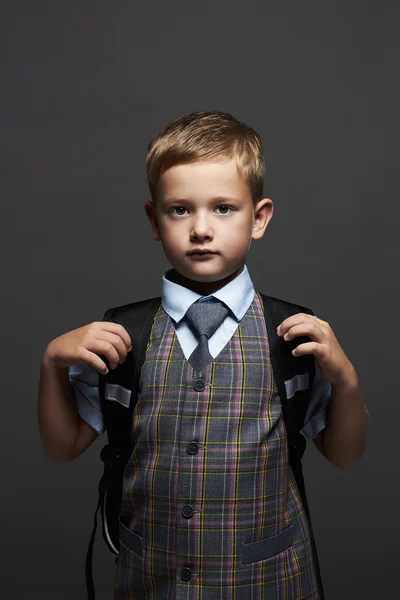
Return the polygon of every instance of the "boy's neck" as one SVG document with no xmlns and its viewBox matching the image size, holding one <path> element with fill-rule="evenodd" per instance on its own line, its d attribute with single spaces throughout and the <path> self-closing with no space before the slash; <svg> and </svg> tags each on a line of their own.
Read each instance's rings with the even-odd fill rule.
<svg viewBox="0 0 400 600">
<path fill-rule="evenodd" d="M 216 292 L 238 276 L 244 270 L 244 265 L 243 265 L 226 278 L 213 282 L 199 282 L 188 278 L 178 272 L 173 268 L 166 272 L 165 276 L 169 280 L 189 289 L 202 296 L 207 296 Z"/>
</svg>

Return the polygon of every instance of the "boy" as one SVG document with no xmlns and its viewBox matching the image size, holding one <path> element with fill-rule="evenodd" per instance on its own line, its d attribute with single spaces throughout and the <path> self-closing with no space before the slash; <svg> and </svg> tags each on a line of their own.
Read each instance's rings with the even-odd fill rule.
<svg viewBox="0 0 400 600">
<path fill-rule="evenodd" d="M 311 549 L 311 532 L 288 459 L 286 433 L 279 396 L 271 367 L 268 337 L 263 316 L 262 298 L 255 292 L 245 261 L 252 239 L 261 239 L 273 214 L 273 201 L 262 197 L 264 166 L 262 141 L 256 132 L 226 113 L 198 112 L 176 119 L 154 138 L 148 148 L 147 171 L 152 200 L 144 203 L 154 239 L 160 241 L 172 267 L 162 279 L 162 302 L 154 318 L 141 375 L 140 392 L 132 423 L 134 449 L 125 469 L 121 516 L 122 533 L 114 593 L 114 600 L 143 599 L 243 600 L 254 599 L 314 600 L 323 598 L 316 558 Z M 125 361 L 132 342 L 126 330 L 116 323 L 105 321 L 90 324 L 60 336 L 48 344 L 42 362 L 38 410 L 41 437 L 46 454 L 55 461 L 74 460 L 104 431 L 98 390 L 98 376 L 108 371 L 99 354 L 107 358 L 112 368 Z M 283 321 L 277 331 L 286 341 L 305 335 L 313 341 L 298 346 L 293 355 L 314 354 L 316 371 L 312 397 L 302 430 L 329 461 L 343 469 L 357 462 L 364 450 L 368 417 L 354 367 L 346 357 L 327 322 L 307 313 L 296 313 Z"/>
</svg>

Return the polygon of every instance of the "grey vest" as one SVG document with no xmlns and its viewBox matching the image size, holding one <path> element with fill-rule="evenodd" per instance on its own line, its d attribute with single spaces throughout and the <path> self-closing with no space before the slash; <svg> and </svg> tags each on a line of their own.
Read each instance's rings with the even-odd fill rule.
<svg viewBox="0 0 400 600">
<path fill-rule="evenodd" d="M 270 360 L 269 343 L 260 298 L 257 294 L 233 336 L 216 358 L 200 373 L 195 376 L 182 351 L 171 320 L 161 306 L 156 313 L 140 377 L 138 403 L 133 413 L 132 428 L 133 451 L 125 468 L 120 519 L 120 546 L 115 582 L 114 600 L 250 600 L 319 600 L 319 596 L 308 522 L 288 458 L 287 437 L 280 400 Z"/>
</svg>

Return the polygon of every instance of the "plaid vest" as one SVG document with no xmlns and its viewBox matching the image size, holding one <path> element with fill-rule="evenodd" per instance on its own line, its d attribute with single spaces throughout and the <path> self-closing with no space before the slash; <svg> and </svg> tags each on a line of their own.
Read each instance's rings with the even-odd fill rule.
<svg viewBox="0 0 400 600">
<path fill-rule="evenodd" d="M 170 318 L 160 306 L 155 316 L 140 377 L 138 402 L 133 413 L 132 434 L 134 449 L 125 468 L 120 519 L 121 537 L 113 600 L 308 600 L 319 600 L 308 522 L 288 459 L 287 439 L 280 401 L 269 357 L 269 345 L 260 296 L 256 294 L 250 307 L 230 340 L 216 358 L 201 373 L 194 373 L 184 355 Z"/>
</svg>

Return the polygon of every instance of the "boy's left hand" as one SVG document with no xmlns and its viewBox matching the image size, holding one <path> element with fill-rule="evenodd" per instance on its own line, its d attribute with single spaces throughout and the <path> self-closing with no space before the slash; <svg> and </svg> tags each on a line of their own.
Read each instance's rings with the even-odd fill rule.
<svg viewBox="0 0 400 600">
<path fill-rule="evenodd" d="M 293 350 L 293 356 L 299 356 L 305 354 L 314 354 L 324 376 L 333 385 L 341 386 L 350 383 L 356 376 L 355 369 L 345 354 L 331 328 L 329 323 L 315 316 L 303 313 L 297 313 L 284 320 L 277 329 L 277 333 L 287 341 L 291 340 L 298 336 L 309 336 L 313 341 L 301 344 Z"/>
</svg>

